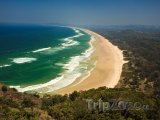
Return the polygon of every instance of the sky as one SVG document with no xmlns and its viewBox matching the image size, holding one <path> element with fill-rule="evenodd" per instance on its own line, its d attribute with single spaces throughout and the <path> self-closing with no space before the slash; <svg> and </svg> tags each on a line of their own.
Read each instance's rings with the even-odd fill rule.
<svg viewBox="0 0 160 120">
<path fill-rule="evenodd" d="M 0 23 L 36 23 L 40 24 L 47 23 L 67 24 L 74 25 L 132 25 L 136 24 L 147 25 L 160 25 L 160 0 L 0 0 Z"/>
</svg>

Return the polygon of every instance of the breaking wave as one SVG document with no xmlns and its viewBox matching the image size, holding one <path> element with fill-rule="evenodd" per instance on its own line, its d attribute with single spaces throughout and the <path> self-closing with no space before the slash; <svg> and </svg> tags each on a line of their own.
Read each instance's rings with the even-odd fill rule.
<svg viewBox="0 0 160 120">
<path fill-rule="evenodd" d="M 79 56 L 75 56 L 70 58 L 70 60 L 67 64 L 57 63 L 55 64 L 61 66 L 66 70 L 60 75 L 61 76 L 51 80 L 48 82 L 41 84 L 33 85 L 25 87 L 17 86 L 10 86 L 12 89 L 13 87 L 15 88 L 19 91 L 21 92 L 30 91 L 36 91 L 40 93 L 45 93 L 50 92 L 54 90 L 58 90 L 59 89 L 67 86 L 71 84 L 78 78 L 82 76 L 81 70 L 82 71 L 86 70 L 86 67 L 82 68 L 82 66 L 80 66 L 80 63 L 85 61 L 91 58 L 89 56 L 93 53 L 94 49 L 94 48 L 91 43 L 94 39 L 93 37 L 92 37 L 89 43 L 90 45 L 89 49 L 88 49 L 83 53 Z M 69 37 L 64 39 L 66 45 L 63 44 L 64 47 L 70 46 L 74 44 L 78 44 L 79 43 L 75 43 L 74 38 L 83 35 L 79 30 L 75 29 L 74 29 L 76 33 L 78 33 L 79 34 L 72 37 Z M 29 59 L 16 59 L 17 64 L 18 63 L 22 63 L 20 62 L 26 60 L 26 62 L 30 60 L 30 61 L 34 61 L 36 60 L 31 58 Z M 50 49 L 48 50 L 53 50 L 51 49 Z M 87 72 L 90 73 L 90 71 Z"/>
</svg>

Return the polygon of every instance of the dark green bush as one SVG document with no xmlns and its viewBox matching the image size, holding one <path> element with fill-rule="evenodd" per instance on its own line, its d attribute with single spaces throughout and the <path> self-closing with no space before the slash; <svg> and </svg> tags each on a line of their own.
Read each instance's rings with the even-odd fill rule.
<svg viewBox="0 0 160 120">
<path fill-rule="evenodd" d="M 34 107 L 35 106 L 34 102 L 30 99 L 29 98 L 25 98 L 22 103 L 22 106 L 25 107 Z"/>
<path fill-rule="evenodd" d="M 1 90 L 4 92 L 7 92 L 8 89 L 7 86 L 2 86 Z"/>
</svg>

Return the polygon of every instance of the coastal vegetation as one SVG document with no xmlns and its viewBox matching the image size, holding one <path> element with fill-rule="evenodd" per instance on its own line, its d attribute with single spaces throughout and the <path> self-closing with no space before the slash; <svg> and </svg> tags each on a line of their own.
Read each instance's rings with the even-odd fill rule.
<svg viewBox="0 0 160 120">
<path fill-rule="evenodd" d="M 96 33 L 97 32 L 109 39 L 112 43 L 116 45 L 122 50 L 123 50 L 125 60 L 128 61 L 128 64 L 125 64 L 123 68 L 122 76 L 120 82 L 117 86 L 118 87 L 129 88 L 134 89 L 138 91 L 142 91 L 146 93 L 147 94 L 151 94 L 155 96 L 159 96 L 160 90 L 159 91 L 160 85 L 160 65 L 159 67 L 160 61 L 160 29 L 153 27 L 149 28 L 151 29 L 147 29 L 144 27 L 138 27 L 134 26 L 127 29 L 123 28 L 116 30 L 118 29 L 96 29 Z"/>
<path fill-rule="evenodd" d="M 92 89 L 85 91 L 74 91 L 73 93 L 64 95 L 50 95 L 46 94 L 43 96 L 36 94 L 21 93 L 14 89 L 1 84 L 0 87 L 0 119 L 5 120 L 40 120 L 38 119 L 47 120 L 54 120 L 52 119 L 61 120 L 160 120 L 160 98 L 159 94 L 160 82 L 160 42 L 160 33 L 157 29 L 155 30 L 151 29 L 151 31 L 144 29 L 140 29 L 136 28 L 132 29 L 114 29 L 101 28 L 93 30 L 105 37 L 109 39 L 113 44 L 118 46 L 121 50 L 125 50 L 124 52 L 125 60 L 128 60 L 129 62 L 123 66 L 123 70 L 121 78 L 119 83 L 116 88 L 112 88 L 101 87 L 97 89 Z M 99 104 L 99 100 L 109 105 L 104 107 L 106 109 L 100 109 Z M 88 100 L 92 100 L 92 110 L 88 106 Z"/>
<path fill-rule="evenodd" d="M 25 120 L 23 119 L 30 120 L 40 120 L 38 119 L 47 120 L 53 119 L 62 120 L 127 120 L 137 120 L 158 119 L 158 110 L 157 99 L 154 98 L 141 92 L 137 92 L 131 89 L 121 88 L 109 89 L 105 87 L 101 87 L 97 89 L 91 89 L 87 91 L 83 91 L 79 92 L 75 91 L 68 95 L 44 95 L 43 97 L 39 97 L 39 95 L 35 94 L 20 93 L 13 89 L 8 88 L 4 91 L 1 89 L 5 86 L 1 85 L 0 94 L 0 114 L 1 120 Z M 103 102 L 107 102 L 113 106 L 104 111 L 99 109 L 100 108 L 89 110 L 87 99 L 92 99 L 96 104 L 100 98 Z M 124 103 L 134 103 L 134 106 L 131 106 L 120 108 L 118 104 L 116 104 L 120 101 L 124 101 Z M 117 108 L 118 105 L 118 110 Z"/>
</svg>

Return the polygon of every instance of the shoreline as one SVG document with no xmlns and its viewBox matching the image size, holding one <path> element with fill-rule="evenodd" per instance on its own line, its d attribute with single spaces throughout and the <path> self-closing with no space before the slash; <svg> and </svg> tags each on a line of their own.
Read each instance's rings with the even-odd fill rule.
<svg viewBox="0 0 160 120">
<path fill-rule="evenodd" d="M 91 70 L 90 74 L 80 79 L 76 79 L 73 83 L 65 87 L 48 93 L 49 94 L 68 94 L 76 90 L 76 91 L 87 90 L 92 88 L 96 88 L 100 87 L 105 86 L 109 88 L 114 88 L 118 83 L 120 79 L 122 71 L 123 64 L 127 62 L 125 60 L 124 62 L 123 51 L 121 50 L 116 46 L 115 46 L 110 42 L 102 36 L 92 31 L 84 29 L 81 30 L 83 30 L 89 34 L 94 38 L 94 41 L 91 40 L 91 43 L 95 50 L 91 55 L 90 58 L 92 59 L 96 59 L 96 65 L 93 70 Z"/>
<path fill-rule="evenodd" d="M 79 71 L 80 64 L 84 62 L 84 64 L 86 60 L 90 59 L 89 55 L 90 56 L 93 53 L 94 49 L 94 48 L 91 43 L 94 39 L 91 38 L 89 41 L 90 47 L 85 50 L 81 55 L 77 55 L 70 58 L 70 59 L 67 63 L 63 64 L 63 68 L 67 70 L 63 72 L 61 76 L 55 78 L 50 80 L 49 82 L 32 85 L 24 87 L 18 86 L 8 86 L 11 88 L 15 88 L 20 92 L 26 92 L 24 91 L 31 92 L 36 92 L 41 94 L 45 94 L 64 87 L 68 86 L 74 82 L 77 78 L 81 78 L 82 73 L 75 73 L 74 71 L 78 69 Z M 73 29 L 77 34 L 76 35 L 65 38 L 64 37 L 64 41 L 74 41 L 72 42 L 76 43 L 78 43 L 71 39 L 84 35 L 78 30 L 84 31 L 85 33 L 85 31 L 79 28 L 71 27 L 69 28 Z M 53 49 L 50 47 L 46 48 L 42 48 L 31 52 L 38 52 L 43 50 Z M 83 67 L 85 67 L 84 65 Z M 20 59 L 21 61 L 21 58 Z"/>
</svg>

